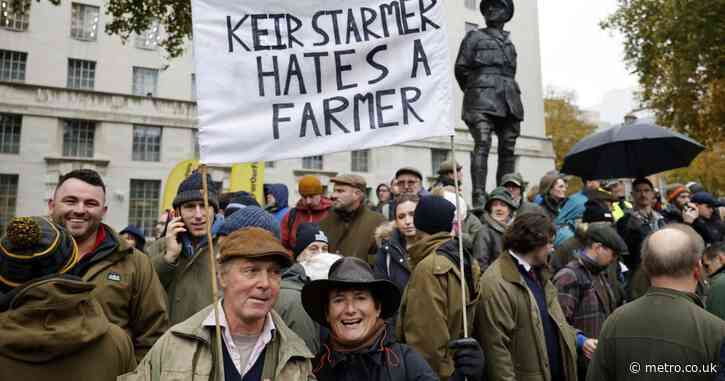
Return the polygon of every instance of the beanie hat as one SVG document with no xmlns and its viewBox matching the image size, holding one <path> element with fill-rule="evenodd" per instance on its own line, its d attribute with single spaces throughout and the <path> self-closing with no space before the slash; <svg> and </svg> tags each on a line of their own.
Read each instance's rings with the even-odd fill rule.
<svg viewBox="0 0 725 381">
<path fill-rule="evenodd" d="M 319 225 L 315 223 L 304 223 L 299 225 L 297 230 L 295 246 L 293 248 L 293 253 L 295 258 L 313 242 L 319 242 L 328 243 L 328 239 L 324 232 L 321 230 Z"/>
<path fill-rule="evenodd" d="M 506 188 L 502 187 L 498 187 L 491 191 L 491 192 L 488 196 L 484 209 L 490 212 L 490 203 L 494 200 L 498 200 L 503 202 L 510 207 L 513 212 L 518 207 L 514 203 L 513 198 L 510 192 Z"/>
<path fill-rule="evenodd" d="M 301 196 L 313 196 L 318 195 L 323 193 L 323 188 L 321 183 L 319 179 L 315 176 L 307 175 L 300 178 L 298 185 L 298 190 Z"/>
<path fill-rule="evenodd" d="M 7 226 L 5 234 L 0 241 L 0 288 L 12 289 L 32 280 L 53 274 L 63 274 L 70 270 L 79 260 L 78 247 L 70 234 L 62 227 L 52 222 L 45 217 L 19 217 L 13 219 Z"/>
<path fill-rule="evenodd" d="M 613 216 L 611 211 L 598 202 L 590 200 L 586 202 L 584 212 L 582 218 L 582 222 L 590 223 L 595 222 L 614 222 Z"/>
<path fill-rule="evenodd" d="M 183 180 L 178 189 L 177 194 L 172 203 L 173 208 L 178 208 L 184 203 L 192 201 L 199 201 L 203 200 L 203 190 L 202 177 L 200 172 L 194 171 L 190 176 Z M 209 205 L 213 206 L 215 209 L 219 209 L 219 202 L 216 188 L 212 180 L 211 176 L 207 174 L 208 197 Z"/>
<path fill-rule="evenodd" d="M 237 230 L 248 227 L 258 227 L 266 230 L 272 233 L 275 237 L 280 238 L 280 232 L 279 225 L 275 220 L 272 215 L 259 207 L 253 206 L 249 206 L 238 210 L 233 213 L 228 217 L 224 219 L 224 222 L 217 235 L 224 236 L 229 235 Z"/>
<path fill-rule="evenodd" d="M 414 218 L 414 224 L 417 229 L 431 235 L 441 232 L 450 232 L 453 227 L 453 219 L 455 215 L 455 206 L 443 197 L 430 195 L 422 197 L 419 202 L 416 208 Z"/>
<path fill-rule="evenodd" d="M 242 206 L 261 206 L 256 199 L 251 193 L 244 191 L 237 191 L 235 192 L 230 192 L 221 194 L 219 198 L 219 204 L 221 209 L 226 209 L 231 206 L 241 207 Z"/>
<path fill-rule="evenodd" d="M 549 173 L 542 177 L 539 184 L 539 192 L 542 196 L 546 196 L 554 185 L 558 179 L 565 179 L 562 175 L 558 173 Z"/>
<path fill-rule="evenodd" d="M 678 196 L 684 192 L 688 192 L 689 194 L 689 190 L 682 184 L 678 183 L 676 183 L 669 185 L 666 189 L 666 198 L 668 203 L 672 203 Z"/>
</svg>

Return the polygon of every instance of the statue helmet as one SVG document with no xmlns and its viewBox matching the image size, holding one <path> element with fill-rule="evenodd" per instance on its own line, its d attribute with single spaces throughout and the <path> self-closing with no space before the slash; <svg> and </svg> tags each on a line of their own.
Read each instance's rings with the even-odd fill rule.
<svg viewBox="0 0 725 381">
<path fill-rule="evenodd" d="M 506 18 L 500 22 L 506 23 L 509 22 L 512 18 L 514 14 L 514 5 L 513 0 L 481 0 L 479 8 L 481 13 L 485 16 L 485 11 L 487 7 L 494 4 L 498 4 L 504 6 L 508 11 Z"/>
</svg>

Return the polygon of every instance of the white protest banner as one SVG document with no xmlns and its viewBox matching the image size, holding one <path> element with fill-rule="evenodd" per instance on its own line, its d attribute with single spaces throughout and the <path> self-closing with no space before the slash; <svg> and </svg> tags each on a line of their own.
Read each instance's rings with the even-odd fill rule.
<svg viewBox="0 0 725 381">
<path fill-rule="evenodd" d="M 193 36 L 199 121 L 201 161 L 207 164 L 222 164 L 291 158 L 382 146 L 430 137 L 454 134 L 450 114 L 451 90 L 444 4 L 439 0 L 371 0 L 351 1 L 329 0 L 192 0 Z"/>
</svg>

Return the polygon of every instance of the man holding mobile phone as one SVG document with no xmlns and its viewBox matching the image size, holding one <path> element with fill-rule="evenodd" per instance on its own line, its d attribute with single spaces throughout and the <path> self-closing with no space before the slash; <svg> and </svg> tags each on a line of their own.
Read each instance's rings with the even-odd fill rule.
<svg viewBox="0 0 725 381">
<path fill-rule="evenodd" d="M 209 175 L 207 176 L 209 208 L 204 207 L 202 188 L 202 175 L 195 171 L 181 183 L 173 203 L 173 209 L 170 213 L 165 235 L 156 241 L 147 249 L 160 280 L 166 290 L 169 315 L 171 326 L 183 321 L 213 302 L 209 266 L 207 228 L 209 220 L 213 222 L 219 206 L 217 191 Z M 212 228 L 213 241 L 216 246 L 216 229 Z"/>
</svg>

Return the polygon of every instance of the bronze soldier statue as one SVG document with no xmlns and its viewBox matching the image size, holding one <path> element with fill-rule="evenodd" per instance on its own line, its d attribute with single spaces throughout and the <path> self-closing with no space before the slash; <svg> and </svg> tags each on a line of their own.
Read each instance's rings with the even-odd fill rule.
<svg viewBox="0 0 725 381">
<path fill-rule="evenodd" d="M 494 131 L 498 138 L 498 165 L 496 181 L 499 186 L 503 175 L 515 172 L 515 142 L 520 133 L 520 123 L 523 119 L 523 108 L 520 95 L 521 91 L 515 80 L 517 57 L 515 48 L 509 37 L 509 32 L 503 30 L 504 24 L 512 19 L 514 12 L 513 0 L 481 0 L 480 9 L 488 27 L 468 32 L 460 47 L 455 67 L 456 80 L 464 93 L 462 112 L 462 118 L 467 125 L 475 143 L 471 171 L 474 207 L 484 207 L 486 194 L 487 163 L 491 142 L 491 135 Z"/>
</svg>

